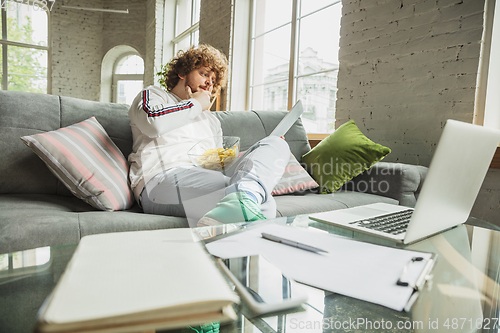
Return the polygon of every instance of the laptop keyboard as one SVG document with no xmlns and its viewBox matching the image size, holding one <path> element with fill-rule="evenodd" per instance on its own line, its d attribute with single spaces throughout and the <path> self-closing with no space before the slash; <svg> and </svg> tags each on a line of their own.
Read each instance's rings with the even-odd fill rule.
<svg viewBox="0 0 500 333">
<path fill-rule="evenodd" d="M 349 224 L 353 224 L 362 227 L 396 235 L 400 234 L 405 232 L 409 224 L 413 209 L 409 209 L 394 213 L 393 213 L 353 222 Z"/>
</svg>

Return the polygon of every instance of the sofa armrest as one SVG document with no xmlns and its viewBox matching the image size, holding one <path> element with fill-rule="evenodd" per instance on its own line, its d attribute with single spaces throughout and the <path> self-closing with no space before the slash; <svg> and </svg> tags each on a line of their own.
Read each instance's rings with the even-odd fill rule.
<svg viewBox="0 0 500 333">
<path fill-rule="evenodd" d="M 348 190 L 379 195 L 391 198 L 398 200 L 400 205 L 414 207 L 419 194 L 428 169 L 427 167 L 407 164 L 386 162 L 378 162 L 371 168 L 353 179 L 344 185 L 343 189 Z"/>
</svg>

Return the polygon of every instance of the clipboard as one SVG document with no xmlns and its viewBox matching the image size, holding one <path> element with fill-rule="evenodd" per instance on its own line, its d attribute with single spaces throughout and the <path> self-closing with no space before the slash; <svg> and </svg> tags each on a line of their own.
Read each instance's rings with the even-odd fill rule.
<svg viewBox="0 0 500 333">
<path fill-rule="evenodd" d="M 424 287 L 426 283 L 431 283 L 433 276 L 431 272 L 434 266 L 438 255 L 434 253 L 431 253 L 431 257 L 427 260 L 423 270 L 422 270 L 415 283 L 411 284 L 407 281 L 405 281 L 405 276 L 408 269 L 414 262 L 425 260 L 423 258 L 418 256 L 413 258 L 404 266 L 401 274 L 396 283 L 397 285 L 406 287 L 407 286 L 411 286 L 414 290 L 404 309 L 405 312 L 409 312 L 414 303 L 417 299 L 421 291 Z M 405 251 L 411 251 L 410 249 Z"/>
<path fill-rule="evenodd" d="M 207 250 L 216 257 L 229 258 L 260 254 L 276 265 L 289 277 L 301 283 L 327 291 L 344 295 L 384 306 L 399 311 L 409 311 L 427 282 L 432 278 L 431 272 L 438 255 L 433 253 L 395 248 L 363 242 L 326 233 L 320 230 L 267 223 L 262 223 L 238 231 L 206 244 Z M 320 254 L 266 240 L 261 237 L 262 232 L 276 235 L 327 250 L 328 254 Z M 423 260 L 412 260 L 421 256 Z"/>
</svg>

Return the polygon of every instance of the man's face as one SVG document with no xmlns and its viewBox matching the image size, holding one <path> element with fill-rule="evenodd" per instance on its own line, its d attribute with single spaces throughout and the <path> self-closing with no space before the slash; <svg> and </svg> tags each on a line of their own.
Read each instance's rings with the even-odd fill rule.
<svg viewBox="0 0 500 333">
<path fill-rule="evenodd" d="M 212 93 L 214 82 L 215 84 L 216 76 L 210 67 L 201 67 L 194 70 L 189 73 L 186 77 L 186 86 L 190 87 L 192 92 L 195 92 L 201 89 Z"/>
</svg>

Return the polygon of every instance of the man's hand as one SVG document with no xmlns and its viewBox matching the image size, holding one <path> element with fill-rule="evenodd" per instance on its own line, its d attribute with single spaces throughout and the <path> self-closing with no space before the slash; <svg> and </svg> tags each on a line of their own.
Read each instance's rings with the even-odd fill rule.
<svg viewBox="0 0 500 333">
<path fill-rule="evenodd" d="M 188 98 L 193 98 L 195 99 L 201 104 L 202 110 L 208 110 L 211 105 L 210 100 L 211 95 L 210 92 L 205 90 L 201 89 L 193 93 L 190 87 L 186 85 L 186 91 Z"/>
</svg>

